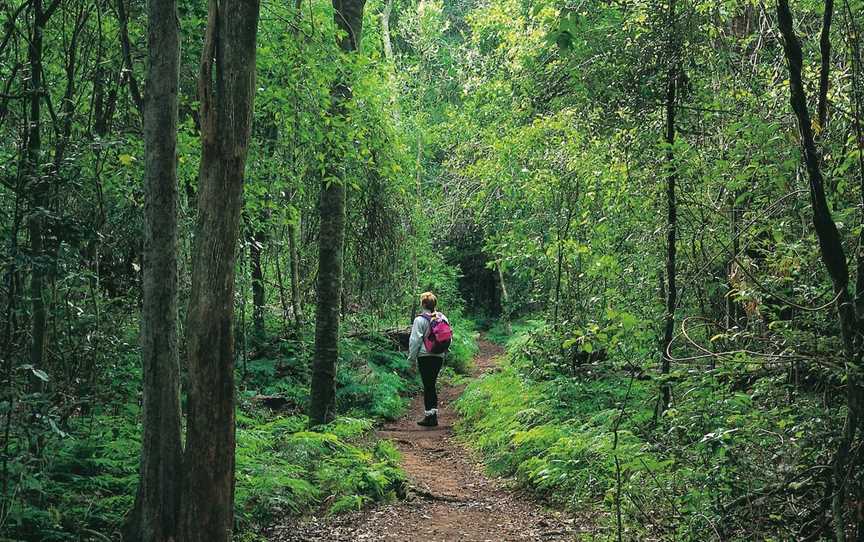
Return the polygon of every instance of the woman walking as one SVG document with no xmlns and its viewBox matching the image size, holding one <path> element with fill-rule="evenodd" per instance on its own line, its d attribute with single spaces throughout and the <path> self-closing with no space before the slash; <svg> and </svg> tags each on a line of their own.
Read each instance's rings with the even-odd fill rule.
<svg viewBox="0 0 864 542">
<path fill-rule="evenodd" d="M 430 427 L 437 426 L 438 402 L 436 387 L 437 379 L 443 364 L 452 334 L 446 315 L 436 311 L 437 299 L 433 293 L 425 292 L 420 297 L 422 313 L 414 319 L 409 342 L 409 360 L 416 362 L 420 373 L 424 388 L 424 398 L 425 414 L 423 419 L 417 422 L 419 426 Z"/>
</svg>

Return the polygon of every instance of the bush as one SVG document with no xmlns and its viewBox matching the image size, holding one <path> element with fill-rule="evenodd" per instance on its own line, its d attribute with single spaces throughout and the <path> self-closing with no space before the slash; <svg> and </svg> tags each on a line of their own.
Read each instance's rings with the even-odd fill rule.
<svg viewBox="0 0 864 542">
<path fill-rule="evenodd" d="M 280 417 L 266 422 L 263 416 L 258 422 L 238 431 L 237 462 L 237 488 L 235 498 L 239 530 L 254 530 L 278 516 L 308 512 L 324 506 L 332 514 L 371 502 L 393 498 L 404 482 L 404 477 L 398 467 L 399 455 L 390 443 L 361 444 L 361 439 L 373 426 L 372 421 L 341 417 L 325 427 L 323 432 L 305 431 L 308 420 L 304 416 Z"/>
<path fill-rule="evenodd" d="M 337 406 L 340 411 L 354 416 L 390 419 L 396 419 L 403 414 L 408 405 L 408 396 L 419 389 L 419 380 L 411 371 L 411 365 L 404 353 L 393 351 L 390 343 L 382 339 L 348 340 L 343 342 L 343 356 L 337 376 Z"/>
<path fill-rule="evenodd" d="M 43 452 L 46 462 L 40 472 L 35 473 L 14 459 L 10 465 L 10 477 L 18 494 L 6 502 L 5 519 L 2 525 L 4 533 L 13 538 L 44 541 L 77 540 L 90 531 L 101 533 L 112 533 L 120 526 L 132 504 L 137 480 L 140 443 L 139 429 L 132 418 L 98 415 L 91 418 L 78 418 L 68 429 L 68 433 L 79 435 L 74 438 L 68 435 L 47 440 Z M 13 448 L 11 456 L 23 459 L 27 455 L 17 454 Z"/>
<path fill-rule="evenodd" d="M 276 340 L 264 344 L 257 359 L 241 360 L 237 367 L 241 396 L 237 412 L 236 487 L 235 500 L 238 535 L 258 529 L 275 517 L 324 509 L 331 514 L 394 497 L 404 482 L 397 451 L 388 443 L 367 438 L 377 420 L 397 418 L 405 411 L 408 395 L 420 387 L 404 354 L 393 351 L 387 340 L 343 340 L 337 395 L 339 411 L 345 414 L 319 432 L 307 432 L 308 420 L 302 413 L 308 400 L 308 358 L 312 351 L 311 336 L 298 341 Z M 129 374 L 116 380 L 116 399 L 89 416 L 72 417 L 64 429 L 47 424 L 40 436 L 40 460 L 29 454 L 29 448 L 16 449 L 25 439 L 11 440 L 9 467 L 12 498 L 0 501 L 0 529 L 7 538 L 56 542 L 86 539 L 97 533 L 115 538 L 133 502 L 138 480 L 140 444 L 140 410 L 134 401 L 141 373 L 129 370 Z M 275 413 L 247 400 L 258 394 L 283 396 L 288 402 L 287 412 Z M 123 366 L 129 369 L 138 359 L 126 359 Z"/>
<path fill-rule="evenodd" d="M 478 334 L 475 322 L 471 319 L 462 316 L 458 311 L 456 314 L 449 314 L 447 315 L 450 320 L 454 330 L 454 335 L 446 362 L 458 374 L 469 374 L 473 365 L 473 360 L 479 350 L 477 343 Z"/>
<path fill-rule="evenodd" d="M 653 412 L 658 390 L 657 380 L 633 378 L 632 365 L 617 358 L 594 364 L 574 376 L 556 371 L 559 366 L 538 358 L 544 344 L 561 343 L 556 339 L 522 333 L 513 338 L 501 370 L 470 384 L 456 406 L 463 419 L 457 426 L 458 437 L 481 453 L 493 474 L 513 476 L 521 486 L 550 501 L 574 511 L 604 511 L 612 529 L 619 471 L 621 503 L 624 525 L 629 537 L 692 540 L 714 539 L 719 528 L 727 539 L 787 539 L 788 526 L 807 519 L 798 512 L 822 497 L 821 476 L 809 465 L 830 463 L 828 432 L 841 421 L 842 411 L 826 424 L 816 397 L 798 397 L 794 408 L 774 393 L 785 375 L 761 378 L 745 391 L 740 388 L 742 368 L 679 370 L 672 375 L 677 403 L 655 422 Z M 786 489 L 756 498 L 777 485 Z M 755 495 L 742 506 L 739 497 L 745 494 Z M 620 415 L 616 442 L 614 430 Z"/>
</svg>

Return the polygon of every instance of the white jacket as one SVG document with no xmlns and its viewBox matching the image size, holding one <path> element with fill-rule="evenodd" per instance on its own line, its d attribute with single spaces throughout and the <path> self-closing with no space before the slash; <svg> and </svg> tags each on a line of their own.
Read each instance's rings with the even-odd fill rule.
<svg viewBox="0 0 864 542">
<path fill-rule="evenodd" d="M 412 329 L 409 341 L 409 351 L 408 356 L 411 361 L 416 361 L 419 356 L 427 356 L 444 358 L 446 353 L 428 353 L 425 347 L 424 338 L 428 335 L 430 328 L 430 320 L 422 315 L 431 316 L 449 322 L 443 313 L 424 310 L 421 316 L 417 316 L 413 322 Z"/>
</svg>

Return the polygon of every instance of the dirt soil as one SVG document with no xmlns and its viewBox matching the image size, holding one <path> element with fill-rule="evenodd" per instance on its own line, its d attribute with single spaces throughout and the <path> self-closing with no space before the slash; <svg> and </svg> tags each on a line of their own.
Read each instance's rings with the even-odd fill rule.
<svg viewBox="0 0 864 542">
<path fill-rule="evenodd" d="M 577 540 L 580 530 L 578 524 L 562 515 L 543 508 L 526 496 L 509 488 L 506 481 L 487 476 L 470 452 L 455 439 L 452 430 L 456 416 L 452 405 L 464 388 L 444 385 L 439 392 L 439 427 L 424 428 L 415 424 L 423 412 L 422 395 L 414 398 L 407 417 L 384 426 L 377 436 L 393 441 L 402 454 L 402 465 L 409 479 L 408 500 L 380 505 L 374 508 L 331 518 L 307 518 L 299 522 L 276 527 L 267 537 L 274 541 L 466 541 L 476 542 Z M 481 339 L 480 352 L 475 360 L 473 377 L 479 377 L 495 368 L 495 357 L 503 352 L 499 346 Z"/>
</svg>

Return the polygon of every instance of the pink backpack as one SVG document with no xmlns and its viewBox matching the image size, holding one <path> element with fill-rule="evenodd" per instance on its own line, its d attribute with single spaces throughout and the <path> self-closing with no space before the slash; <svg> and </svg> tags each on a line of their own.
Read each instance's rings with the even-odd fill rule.
<svg viewBox="0 0 864 542">
<path fill-rule="evenodd" d="M 424 345 L 427 352 L 431 354 L 442 354 L 447 352 L 450 346 L 453 334 L 450 324 L 444 319 L 439 317 L 439 313 L 436 312 L 434 316 L 426 314 L 420 315 L 428 320 L 430 325 L 427 335 L 424 338 Z"/>
</svg>

